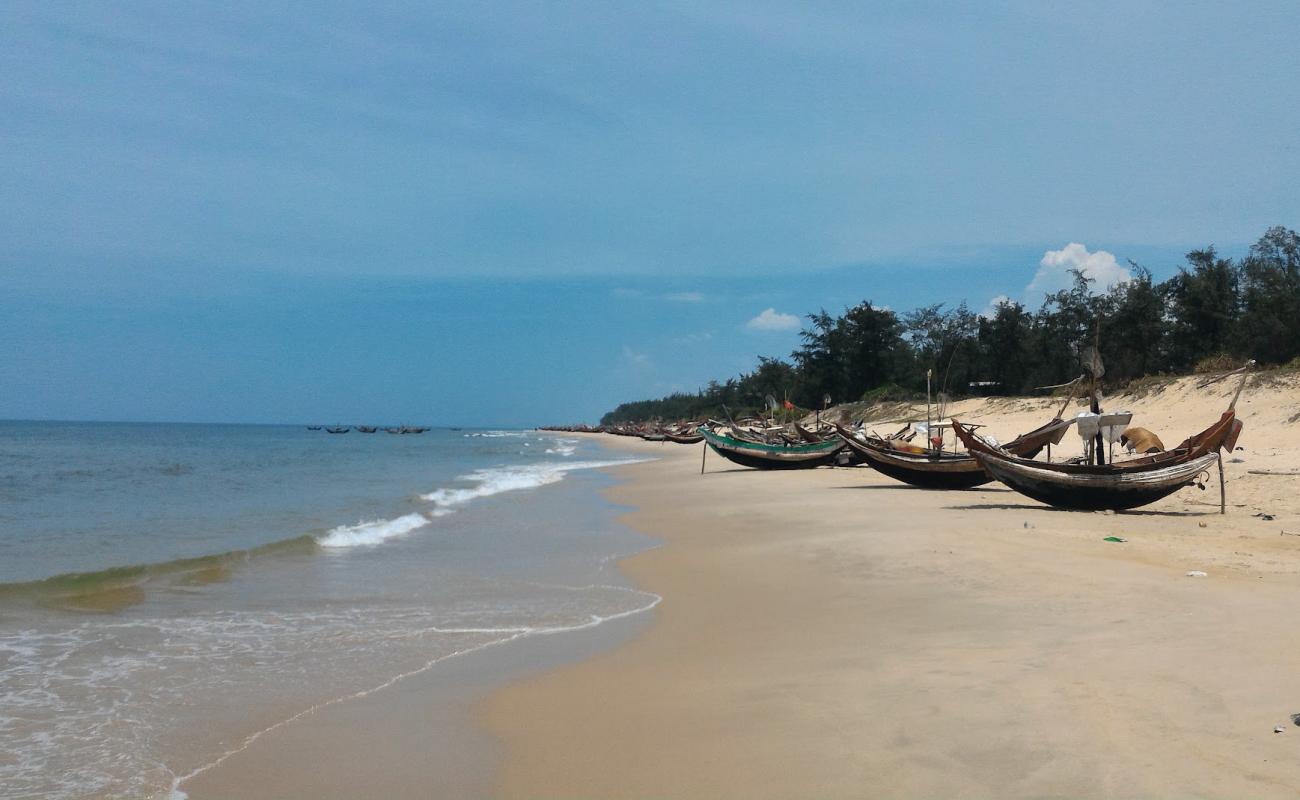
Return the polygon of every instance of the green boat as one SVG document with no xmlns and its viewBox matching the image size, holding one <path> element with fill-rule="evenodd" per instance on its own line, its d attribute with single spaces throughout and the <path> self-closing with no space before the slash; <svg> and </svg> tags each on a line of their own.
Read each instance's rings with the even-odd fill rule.
<svg viewBox="0 0 1300 800">
<path fill-rule="evenodd" d="M 701 427 L 698 432 L 715 452 L 734 463 L 758 469 L 800 469 L 813 468 L 833 463 L 836 455 L 846 444 L 840 439 L 814 443 L 786 444 L 766 444 L 729 437 Z"/>
</svg>

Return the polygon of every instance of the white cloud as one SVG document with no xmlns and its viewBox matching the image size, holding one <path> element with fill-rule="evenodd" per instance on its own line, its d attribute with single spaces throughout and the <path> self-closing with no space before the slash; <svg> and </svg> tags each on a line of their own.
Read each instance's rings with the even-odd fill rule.
<svg viewBox="0 0 1300 800">
<path fill-rule="evenodd" d="M 771 331 L 782 331 L 800 328 L 800 319 L 796 315 L 776 312 L 774 308 L 769 307 L 747 322 L 746 327 L 752 330 Z"/>
<path fill-rule="evenodd" d="M 1011 300 L 1007 295 L 1001 294 L 990 299 L 989 303 L 984 310 L 980 312 L 980 316 L 991 320 L 996 314 L 998 306 L 1002 304 L 1011 302 Z"/>
<path fill-rule="evenodd" d="M 702 293 L 694 291 L 681 292 L 664 295 L 664 299 L 672 302 L 695 303 L 699 303 L 704 302 L 705 297 Z"/>
<path fill-rule="evenodd" d="M 625 366 L 638 371 L 646 370 L 652 366 L 650 357 L 646 354 L 637 352 L 625 344 L 622 349 L 622 359 Z"/>
<path fill-rule="evenodd" d="M 1081 243 L 1070 243 L 1059 250 L 1047 251 L 1041 260 L 1039 269 L 1025 291 L 1025 296 L 1035 301 L 1045 294 L 1065 289 L 1072 285 L 1070 270 L 1077 269 L 1087 277 L 1093 279 L 1092 292 L 1103 292 L 1111 287 L 1131 280 L 1132 276 L 1128 269 L 1120 265 L 1112 253 L 1102 250 L 1091 252 Z"/>
<path fill-rule="evenodd" d="M 672 343 L 679 345 L 689 345 L 698 344 L 712 339 L 713 335 L 712 331 L 702 331 L 704 332 L 692 333 L 673 338 Z"/>
</svg>

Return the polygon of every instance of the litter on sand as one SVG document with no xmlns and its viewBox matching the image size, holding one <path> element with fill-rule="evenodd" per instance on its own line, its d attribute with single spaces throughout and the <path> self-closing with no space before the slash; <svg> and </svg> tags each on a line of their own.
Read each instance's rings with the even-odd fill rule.
<svg viewBox="0 0 1300 800">
<path fill-rule="evenodd" d="M 1186 577 L 1202 578 L 1208 576 L 1207 572 L 1196 570 L 1186 572 Z"/>
<path fill-rule="evenodd" d="M 1108 536 L 1104 537 L 1103 541 L 1112 542 L 1116 542 L 1123 543 L 1129 541 L 1125 538 L 1116 536 Z"/>
</svg>

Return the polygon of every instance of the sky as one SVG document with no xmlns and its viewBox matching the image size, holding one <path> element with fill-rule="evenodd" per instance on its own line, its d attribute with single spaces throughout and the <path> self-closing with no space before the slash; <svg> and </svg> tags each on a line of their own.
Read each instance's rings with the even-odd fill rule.
<svg viewBox="0 0 1300 800">
<path fill-rule="evenodd" d="M 1076 266 L 1106 282 L 1125 279 L 1130 259 L 1167 278 L 1189 250 L 1210 245 L 1238 256 L 1271 225 L 1300 226 L 1300 154 L 1299 7 L 1291 3 L 455 3 L 13 3 L 0 8 L 0 418 L 519 425 L 594 420 L 619 402 L 699 387 L 795 349 L 803 315 L 869 301 L 901 311 L 938 302 L 982 309 L 999 296 L 1037 305 Z"/>
</svg>

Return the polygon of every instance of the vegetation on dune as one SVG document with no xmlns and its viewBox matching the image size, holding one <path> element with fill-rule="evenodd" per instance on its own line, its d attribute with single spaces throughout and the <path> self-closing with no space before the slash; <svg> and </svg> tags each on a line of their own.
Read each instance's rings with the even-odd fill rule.
<svg viewBox="0 0 1300 800">
<path fill-rule="evenodd" d="M 738 413 L 760 409 L 768 395 L 803 408 L 818 408 L 826 394 L 836 402 L 909 400 L 925 396 L 927 370 L 933 370 L 933 388 L 956 396 L 972 394 L 1012 395 L 1068 381 L 1080 374 L 1079 348 L 1091 343 L 1098 320 L 1101 325 L 1100 350 L 1106 369 L 1105 381 L 1114 387 L 1145 377 L 1225 370 L 1252 358 L 1264 365 L 1282 365 L 1300 360 L 1300 234 L 1281 226 L 1269 229 L 1241 260 L 1221 259 L 1213 246 L 1187 253 L 1185 265 L 1170 279 L 1155 284 L 1148 270 L 1132 262 L 1133 279 L 1096 293 L 1090 279 L 1076 270 L 1072 287 L 1046 296 L 1036 313 L 1017 302 L 1003 301 L 983 317 L 963 304 L 951 309 L 935 304 L 900 315 L 866 301 L 835 317 L 824 310 L 808 315 L 800 347 L 786 359 L 761 357 L 754 371 L 721 381 L 712 381 L 700 391 L 622 404 L 602 418 L 602 423 L 718 416 L 723 405 Z"/>
</svg>

